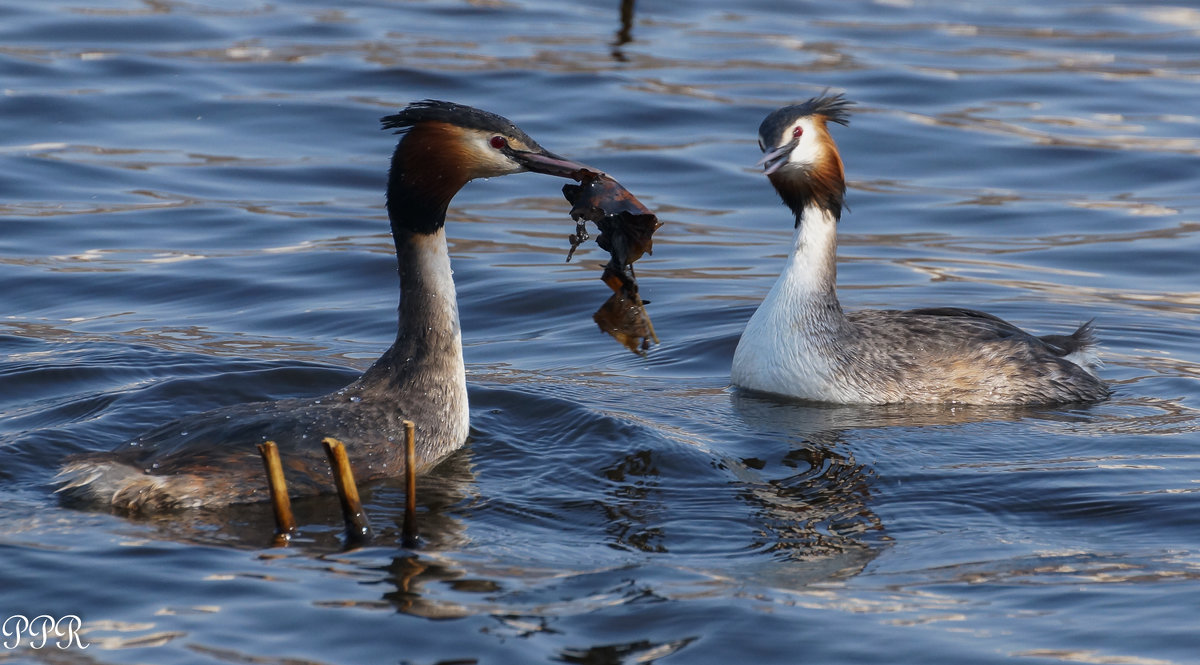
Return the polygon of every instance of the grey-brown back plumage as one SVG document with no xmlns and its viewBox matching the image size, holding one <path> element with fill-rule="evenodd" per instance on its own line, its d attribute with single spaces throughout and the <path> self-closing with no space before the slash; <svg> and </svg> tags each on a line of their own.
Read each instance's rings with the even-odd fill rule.
<svg viewBox="0 0 1200 665">
<path fill-rule="evenodd" d="M 1070 335 L 1034 336 L 991 314 L 963 308 L 930 308 L 904 311 L 894 310 L 862 310 L 849 313 L 846 318 L 851 329 L 842 339 L 840 359 L 835 365 L 846 382 L 861 386 L 864 392 L 882 395 L 885 401 L 910 401 L 1012 404 L 1093 401 L 1107 397 L 1111 390 L 1086 367 L 1067 359 L 1070 355 L 1086 356 L 1094 350 L 1095 340 L 1091 322 L 1085 323 Z"/>
</svg>

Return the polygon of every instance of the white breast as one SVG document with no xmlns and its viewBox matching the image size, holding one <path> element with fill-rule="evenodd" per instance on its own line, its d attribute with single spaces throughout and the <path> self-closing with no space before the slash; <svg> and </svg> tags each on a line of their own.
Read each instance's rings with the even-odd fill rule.
<svg viewBox="0 0 1200 665">
<path fill-rule="evenodd" d="M 805 399 L 828 401 L 855 401 L 856 397 L 846 393 L 848 388 L 835 381 L 833 350 L 836 344 L 835 333 L 841 320 L 831 320 L 823 314 L 829 311 L 826 299 L 834 298 L 836 239 L 836 221 L 823 210 L 816 208 L 807 212 L 794 237 L 794 247 L 780 276 L 748 323 L 734 354 L 731 373 L 732 382 L 740 387 Z M 834 308 L 840 318 L 840 308 Z"/>
<path fill-rule="evenodd" d="M 772 297 L 781 285 L 778 283 L 749 321 L 735 351 L 731 371 L 731 380 L 735 385 L 749 389 L 806 399 L 827 400 L 832 391 L 828 360 L 809 344 L 810 339 L 805 335 L 777 297 Z"/>
</svg>

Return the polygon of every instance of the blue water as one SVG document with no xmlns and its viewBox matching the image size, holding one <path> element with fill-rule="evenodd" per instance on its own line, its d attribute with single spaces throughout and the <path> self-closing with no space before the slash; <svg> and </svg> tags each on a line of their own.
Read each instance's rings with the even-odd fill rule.
<svg viewBox="0 0 1200 665">
<path fill-rule="evenodd" d="M 1182 4 L 906 1 L 637 3 L 566 3 L 543 0 L 405 2 L 44 0 L 0 3 L 0 615 L 78 615 L 87 650 L 0 646 L 0 663 L 608 663 L 1078 663 L 1154 665 L 1200 663 L 1200 194 L 1200 10 Z M 472 442 L 420 483 L 421 548 L 401 548 L 402 483 L 364 488 L 378 537 L 370 547 L 344 552 L 337 506 L 320 499 L 297 504 L 301 533 L 289 548 L 271 548 L 268 508 L 138 520 L 61 508 L 46 483 L 67 454 L 110 448 L 176 416 L 231 403 L 328 392 L 355 377 L 394 337 L 397 284 L 382 196 L 393 137 L 379 130 L 378 118 L 420 98 L 452 99 L 507 115 L 548 149 L 609 171 L 665 221 L 637 274 L 662 344 L 639 357 L 596 330 L 590 314 L 607 296 L 594 243 L 564 263 L 572 224 L 557 180 L 529 174 L 471 184 L 454 200 L 447 225 L 459 294 L 472 405 Z M 792 220 L 757 169 L 756 128 L 766 112 L 831 88 L 860 102 L 849 128 L 834 127 L 851 183 L 841 229 L 840 291 L 846 308 L 961 305 L 987 310 L 1044 335 L 1096 319 L 1115 396 L 1104 404 L 1058 408 L 828 407 L 777 402 L 732 392 L 727 375 L 737 336 L 783 264 Z"/>
</svg>

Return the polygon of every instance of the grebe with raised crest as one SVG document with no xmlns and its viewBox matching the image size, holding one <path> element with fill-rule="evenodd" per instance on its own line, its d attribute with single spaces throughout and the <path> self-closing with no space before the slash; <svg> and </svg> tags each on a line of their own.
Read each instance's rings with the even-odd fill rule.
<svg viewBox="0 0 1200 665">
<path fill-rule="evenodd" d="M 416 471 L 424 472 L 465 443 L 468 433 L 468 406 L 458 309 L 444 227 L 448 203 L 468 181 L 529 171 L 567 178 L 576 177 L 581 170 L 598 171 L 549 153 L 507 119 L 479 109 L 427 99 L 382 119 L 383 126 L 401 135 L 391 159 L 386 204 L 398 261 L 400 283 L 399 324 L 395 342 L 364 374 L 343 389 L 318 398 L 296 398 L 231 406 L 181 418 L 159 427 L 112 452 L 86 453 L 69 459 L 54 481 L 65 502 L 108 507 L 119 512 L 142 513 L 267 500 L 267 485 L 256 445 L 274 439 L 282 456 L 291 495 L 330 493 L 333 487 L 321 439 L 332 436 L 345 442 L 355 476 L 361 482 L 404 474 L 403 420 L 416 422 Z"/>
<path fill-rule="evenodd" d="M 848 125 L 851 102 L 842 95 L 824 94 L 800 104 L 787 106 L 770 113 L 759 126 L 759 147 L 765 154 L 759 165 L 795 218 L 793 246 L 780 277 L 749 321 L 734 354 L 730 379 L 738 387 L 795 398 L 836 403 L 890 403 L 1039 404 L 1097 401 L 1108 397 L 1111 390 L 1095 374 L 1099 365 L 1092 323 L 1086 322 L 1070 335 L 1034 336 L 997 317 L 975 310 L 954 307 L 844 312 L 836 294 L 836 233 L 845 194 L 844 165 L 828 129 L 828 122 Z"/>
</svg>

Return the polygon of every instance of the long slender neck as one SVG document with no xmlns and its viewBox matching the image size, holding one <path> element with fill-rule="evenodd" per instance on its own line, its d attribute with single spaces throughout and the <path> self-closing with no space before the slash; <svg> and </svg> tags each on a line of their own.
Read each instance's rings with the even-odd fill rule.
<svg viewBox="0 0 1200 665">
<path fill-rule="evenodd" d="M 401 296 L 398 308 L 399 325 L 394 349 L 424 350 L 426 355 L 432 352 L 450 352 L 461 358 L 461 335 L 455 289 L 444 228 L 440 228 L 433 234 L 403 234 L 396 239 Z"/>
<path fill-rule="evenodd" d="M 793 248 L 779 277 L 749 321 L 735 351 L 730 376 L 736 385 L 778 394 L 820 395 L 827 384 L 849 325 L 836 296 L 836 217 L 831 211 L 815 203 L 810 203 L 798 211 Z"/>
<path fill-rule="evenodd" d="M 400 204 L 415 199 L 409 188 L 398 192 L 389 188 L 388 208 L 397 257 L 400 282 L 399 323 L 395 342 L 354 385 L 363 393 L 382 399 L 428 399 L 440 394 L 465 400 L 465 373 L 462 354 L 461 333 L 456 296 L 444 228 L 445 205 L 440 202 L 427 202 L 407 208 Z"/>
<path fill-rule="evenodd" d="M 776 295 L 793 301 L 798 309 L 818 318 L 842 319 L 843 315 L 836 293 L 837 217 L 834 212 L 813 201 L 798 212 L 793 248 L 776 286 L 783 291 Z"/>
<path fill-rule="evenodd" d="M 837 224 L 841 215 L 845 191 L 844 168 L 836 147 L 821 121 L 814 126 L 819 133 L 810 165 L 780 169 L 770 174 L 769 178 L 782 200 L 795 216 L 794 247 L 774 290 L 783 289 L 775 296 L 783 298 L 805 315 L 840 323 L 845 320 L 836 293 Z"/>
</svg>

